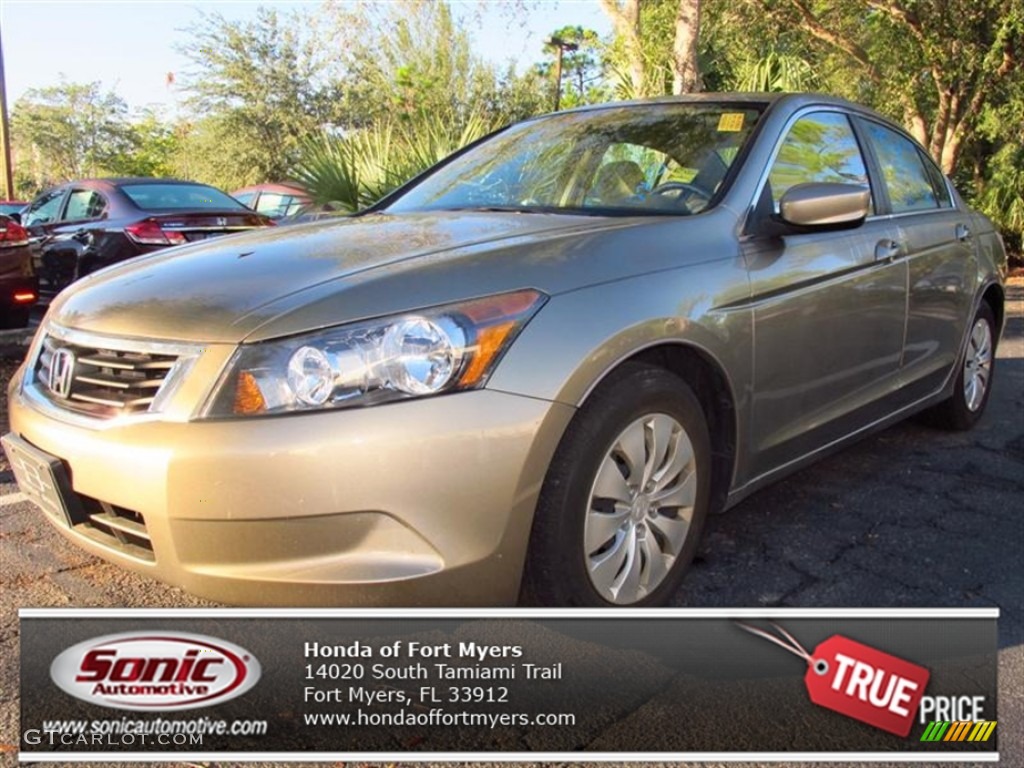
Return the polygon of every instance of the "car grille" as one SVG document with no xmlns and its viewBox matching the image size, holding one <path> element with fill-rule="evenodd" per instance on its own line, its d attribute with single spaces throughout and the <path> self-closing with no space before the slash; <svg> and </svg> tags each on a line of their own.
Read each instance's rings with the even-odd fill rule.
<svg viewBox="0 0 1024 768">
<path fill-rule="evenodd" d="M 99 418 L 109 418 L 148 411 L 177 363 L 179 355 L 79 345 L 50 336 L 44 339 L 34 370 L 37 390 L 53 403 L 67 409 Z M 54 365 L 61 367 L 54 372 Z"/>
</svg>

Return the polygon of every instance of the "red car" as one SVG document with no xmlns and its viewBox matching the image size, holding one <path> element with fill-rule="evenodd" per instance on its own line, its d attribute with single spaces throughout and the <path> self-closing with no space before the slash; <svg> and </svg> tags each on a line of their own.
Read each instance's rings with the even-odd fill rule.
<svg viewBox="0 0 1024 768">
<path fill-rule="evenodd" d="M 38 280 L 33 269 L 28 233 L 25 228 L 8 216 L 0 213 L 0 328 L 18 328 L 28 325 L 31 307 L 38 301 Z"/>
<path fill-rule="evenodd" d="M 232 197 L 253 210 L 275 220 L 295 215 L 310 205 L 312 201 L 307 191 L 298 185 L 277 183 L 267 183 L 241 188 L 231 193 Z"/>
</svg>

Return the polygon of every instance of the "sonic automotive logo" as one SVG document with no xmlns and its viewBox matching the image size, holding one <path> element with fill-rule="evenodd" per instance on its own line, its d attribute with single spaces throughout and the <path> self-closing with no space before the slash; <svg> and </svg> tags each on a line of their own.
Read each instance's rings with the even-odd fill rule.
<svg viewBox="0 0 1024 768">
<path fill-rule="evenodd" d="M 186 710 L 219 704 L 242 695 L 254 686 L 260 677 L 262 670 L 257 659 L 242 647 L 217 638 L 178 632 L 130 632 L 99 637 L 72 646 L 57 656 L 50 666 L 51 680 L 65 692 L 82 700 L 110 708 L 140 711 Z"/>
</svg>

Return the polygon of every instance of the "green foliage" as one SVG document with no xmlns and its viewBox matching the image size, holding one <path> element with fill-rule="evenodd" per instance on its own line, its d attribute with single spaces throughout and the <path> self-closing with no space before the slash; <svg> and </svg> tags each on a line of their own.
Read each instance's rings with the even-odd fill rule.
<svg viewBox="0 0 1024 768">
<path fill-rule="evenodd" d="M 760 59 L 748 55 L 737 62 L 731 79 L 735 90 L 751 92 L 794 92 L 815 90 L 817 80 L 812 65 L 800 57 L 771 50 Z"/>
<path fill-rule="evenodd" d="M 1005 77 L 999 84 L 1002 95 L 998 103 L 988 107 L 980 117 L 976 144 L 973 148 L 974 178 L 961 180 L 961 187 L 973 191 L 972 202 L 1002 228 L 1005 239 L 1017 266 L 1024 266 L 1024 148 L 1024 72 L 1018 69 Z"/>
<path fill-rule="evenodd" d="M 1006 144 L 989 159 L 986 178 L 976 201 L 980 208 L 1000 226 L 1010 238 L 1015 249 L 1018 262 L 1021 262 L 1021 247 L 1024 236 L 1024 144 L 1017 142 Z"/>
<path fill-rule="evenodd" d="M 217 13 L 206 14 L 188 30 L 188 42 L 180 50 L 192 60 L 195 70 L 185 76 L 186 105 L 198 116 L 193 127 L 184 138 L 187 154 L 186 167 L 205 180 L 232 186 L 235 182 L 278 181 L 285 178 L 303 139 L 336 119 L 334 86 L 329 80 L 329 50 L 308 30 L 301 16 L 283 18 L 274 11 L 261 7 L 254 22 L 230 21 Z M 241 168 L 231 172 L 225 161 Z"/>
<path fill-rule="evenodd" d="M 545 101 L 543 85 L 532 74 L 519 78 L 511 70 L 503 74 L 474 54 L 469 34 L 454 18 L 448 3 L 399 0 L 352 10 L 345 6 L 335 9 L 334 34 L 349 38 L 344 53 L 344 72 L 338 89 L 348 95 L 341 125 L 348 128 L 389 121 L 416 123 L 422 119 L 446 124 L 459 132 L 475 114 L 492 123 L 506 123 L 540 111 Z"/>
<path fill-rule="evenodd" d="M 549 36 L 549 40 L 555 39 L 578 46 L 575 51 L 563 51 L 562 62 L 560 107 L 565 109 L 592 103 L 599 103 L 607 100 L 610 94 L 603 84 L 604 66 L 601 58 L 604 47 L 596 31 L 569 25 L 556 30 Z M 558 46 L 549 43 L 544 46 L 550 60 L 536 65 L 535 70 L 538 76 L 553 83 L 555 74 Z"/>
<path fill-rule="evenodd" d="M 179 122 L 174 128 L 175 150 L 169 160 L 173 176 L 204 182 L 227 191 L 269 180 L 263 174 L 261 159 L 262 149 L 250 142 L 248 137 L 234 132 L 232 121 L 221 114 L 213 114 L 193 122 L 186 119 Z M 283 180 L 287 172 L 282 171 L 272 180 Z"/>
<path fill-rule="evenodd" d="M 300 158 L 292 172 L 292 178 L 308 189 L 316 205 L 330 204 L 350 213 L 365 208 L 401 184 L 410 170 L 400 167 L 393 131 L 390 125 L 377 125 L 363 129 L 358 129 L 346 137 L 323 134 L 309 139 L 302 145 Z"/>
<path fill-rule="evenodd" d="M 134 150 L 134 138 L 128 124 L 128 111 L 126 103 L 112 92 L 102 92 L 99 82 L 84 84 L 63 82 L 56 86 L 28 91 L 13 107 L 11 128 L 21 193 L 29 194 L 51 184 L 71 178 L 119 172 L 125 160 Z"/>
<path fill-rule="evenodd" d="M 179 150 L 179 136 L 171 126 L 152 110 L 147 110 L 126 126 L 132 149 L 112 163 L 114 171 L 117 175 L 150 177 L 169 177 L 175 175 L 174 159 Z"/>
<path fill-rule="evenodd" d="M 623 41 L 616 38 L 605 49 L 605 64 L 609 79 L 610 89 L 616 99 L 633 99 L 671 93 L 672 74 L 671 69 L 672 49 L 675 32 L 675 19 L 680 0 L 644 0 L 640 6 L 641 55 L 643 60 L 644 78 L 643 88 L 638 92 L 632 80 L 628 50 Z"/>
<path fill-rule="evenodd" d="M 490 132 L 492 128 L 480 115 L 470 115 L 460 130 L 436 121 L 424 119 L 384 122 L 340 136 L 323 133 L 304 142 L 299 159 L 292 171 L 291 178 L 306 187 L 316 205 L 330 204 L 350 213 L 365 208 L 461 147 Z"/>
</svg>

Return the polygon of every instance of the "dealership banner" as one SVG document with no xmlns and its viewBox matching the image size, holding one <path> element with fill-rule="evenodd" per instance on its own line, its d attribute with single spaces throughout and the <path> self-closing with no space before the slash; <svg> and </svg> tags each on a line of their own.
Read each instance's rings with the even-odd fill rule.
<svg viewBox="0 0 1024 768">
<path fill-rule="evenodd" d="M 234 610 L 25 609 L 21 610 L 21 760 L 275 760 L 389 761 L 398 759 L 653 760 L 997 761 L 997 609 L 443 610 Z"/>
</svg>

